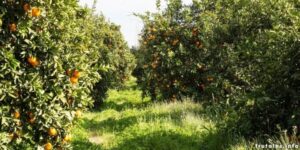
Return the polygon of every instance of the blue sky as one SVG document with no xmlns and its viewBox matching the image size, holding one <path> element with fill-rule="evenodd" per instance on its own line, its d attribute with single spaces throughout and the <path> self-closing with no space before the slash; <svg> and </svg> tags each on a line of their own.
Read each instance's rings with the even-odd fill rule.
<svg viewBox="0 0 300 150">
<path fill-rule="evenodd" d="M 115 23 L 121 26 L 121 31 L 123 34 L 129 46 L 137 45 L 138 43 L 138 36 L 140 32 L 143 27 L 143 24 L 141 20 L 133 15 L 133 13 L 142 13 L 147 11 L 154 12 L 156 11 L 156 0 L 98 0 L 97 4 L 96 9 L 98 13 L 103 13 L 106 18 L 110 21 Z M 86 5 L 89 7 L 91 7 L 93 3 L 93 0 L 80 0 L 79 3 L 84 6 Z M 184 3 L 189 3 L 193 0 L 183 0 Z"/>
</svg>

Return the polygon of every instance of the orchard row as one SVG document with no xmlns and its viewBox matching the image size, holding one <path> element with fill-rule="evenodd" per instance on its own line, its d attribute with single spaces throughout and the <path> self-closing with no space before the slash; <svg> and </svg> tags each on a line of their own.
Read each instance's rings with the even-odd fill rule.
<svg viewBox="0 0 300 150">
<path fill-rule="evenodd" d="M 0 149 L 40 148 L 45 150 L 70 148 L 71 133 L 69 133 L 69 129 L 72 125 L 73 119 L 79 118 L 84 110 L 93 106 L 94 101 L 101 102 L 108 88 L 114 86 L 120 86 L 128 75 L 130 64 L 132 57 L 122 36 L 119 27 L 111 23 L 107 22 L 103 16 L 94 15 L 93 11 L 87 8 L 83 8 L 78 5 L 76 0 L 42 0 L 4 0 L 0 2 Z"/>
<path fill-rule="evenodd" d="M 212 106 L 219 106 L 226 117 L 234 125 L 233 130 L 238 129 L 247 135 L 253 135 L 265 133 L 272 133 L 278 124 L 285 128 L 300 124 L 299 108 L 300 86 L 300 27 L 300 1 L 270 0 L 263 1 L 239 0 L 235 1 L 209 0 L 194 1 L 189 5 L 183 5 L 180 0 L 169 0 L 167 8 L 156 13 L 151 13 L 144 15 L 139 15 L 144 21 L 145 27 L 141 35 L 140 45 L 134 53 L 138 61 L 138 65 L 134 72 L 143 90 L 145 95 L 150 95 L 153 100 L 181 100 L 192 97 L 195 101 L 199 101 Z"/>
</svg>

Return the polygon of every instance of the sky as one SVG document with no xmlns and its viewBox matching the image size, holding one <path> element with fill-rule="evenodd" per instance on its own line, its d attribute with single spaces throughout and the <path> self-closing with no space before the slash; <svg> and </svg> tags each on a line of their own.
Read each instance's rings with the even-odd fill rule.
<svg viewBox="0 0 300 150">
<path fill-rule="evenodd" d="M 121 32 L 122 32 L 125 39 L 130 47 L 138 45 L 138 41 L 139 35 L 143 27 L 143 23 L 142 20 L 132 14 L 135 13 L 141 13 L 149 11 L 151 12 L 155 12 L 156 10 L 156 0 L 98 0 L 96 7 L 96 11 L 97 13 L 101 13 L 110 21 L 121 26 Z M 85 6 L 92 7 L 92 5 L 94 0 L 80 0 L 79 3 L 80 5 Z M 191 3 L 192 0 L 183 0 L 184 3 Z"/>
</svg>

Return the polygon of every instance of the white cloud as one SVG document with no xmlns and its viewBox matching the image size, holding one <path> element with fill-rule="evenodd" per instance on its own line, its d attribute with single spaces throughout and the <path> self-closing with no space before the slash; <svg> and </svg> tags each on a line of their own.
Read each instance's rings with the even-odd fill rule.
<svg viewBox="0 0 300 150">
<path fill-rule="evenodd" d="M 142 21 L 137 17 L 133 16 L 133 13 L 142 13 L 147 11 L 154 12 L 156 11 L 156 0 L 98 0 L 96 7 L 97 12 L 102 12 L 106 18 L 115 23 L 119 25 L 121 25 L 121 30 L 123 34 L 129 45 L 130 46 L 137 45 L 138 41 L 138 35 L 143 27 Z M 86 5 L 91 8 L 94 0 L 81 0 L 78 2 L 82 5 Z M 191 3 L 192 0 L 183 0 L 184 3 Z"/>
</svg>

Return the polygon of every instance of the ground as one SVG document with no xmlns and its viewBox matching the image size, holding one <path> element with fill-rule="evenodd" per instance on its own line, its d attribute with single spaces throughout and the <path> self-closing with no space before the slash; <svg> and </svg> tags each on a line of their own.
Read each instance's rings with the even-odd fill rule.
<svg viewBox="0 0 300 150">
<path fill-rule="evenodd" d="M 82 119 L 78 121 L 72 130 L 73 136 L 72 145 L 74 149 L 99 150 L 105 149 L 114 150 L 173 150 L 199 150 L 238 149 L 244 149 L 244 144 L 239 140 L 235 140 L 224 135 L 217 129 L 215 121 L 207 116 L 201 105 L 187 100 L 182 102 L 162 103 L 152 103 L 148 98 L 142 99 L 141 92 L 137 87 L 134 80 L 130 80 L 122 90 L 109 90 L 108 97 L 100 110 L 86 113 Z"/>
</svg>

